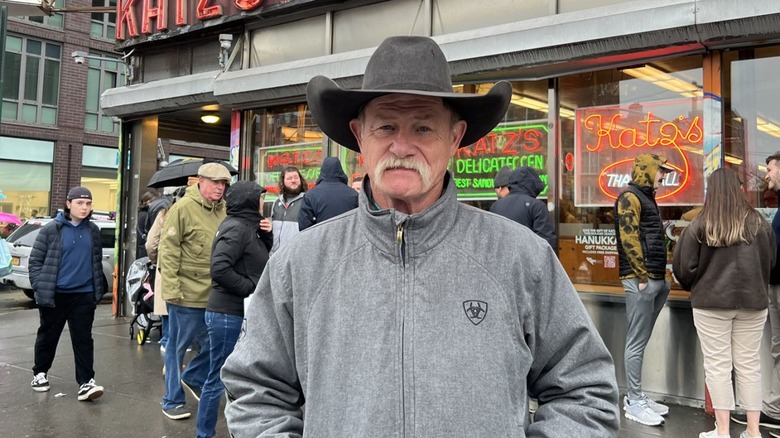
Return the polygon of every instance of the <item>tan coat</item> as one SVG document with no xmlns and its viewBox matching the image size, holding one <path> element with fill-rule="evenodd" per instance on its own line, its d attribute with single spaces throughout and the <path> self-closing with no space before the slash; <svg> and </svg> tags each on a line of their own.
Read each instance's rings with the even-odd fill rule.
<svg viewBox="0 0 780 438">
<path fill-rule="evenodd" d="M 154 265 L 156 270 L 155 281 L 153 288 L 155 292 L 154 297 L 154 304 L 155 314 L 160 315 L 168 315 L 166 303 L 162 298 L 162 278 L 157 264 L 160 236 L 167 209 L 159 212 L 153 224 L 148 233 L 145 245 L 148 256 Z"/>
</svg>

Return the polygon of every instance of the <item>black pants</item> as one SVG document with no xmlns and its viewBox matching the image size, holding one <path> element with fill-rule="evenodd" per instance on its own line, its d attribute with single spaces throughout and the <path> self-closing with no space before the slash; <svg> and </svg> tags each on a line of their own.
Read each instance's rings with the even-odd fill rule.
<svg viewBox="0 0 780 438">
<path fill-rule="evenodd" d="M 55 308 L 39 307 L 40 326 L 37 332 L 33 373 L 48 373 L 54 360 L 58 343 L 66 322 L 68 323 L 72 347 L 74 353 L 76 380 L 79 385 L 84 384 L 94 377 L 94 344 L 92 336 L 92 329 L 96 308 L 94 293 L 55 294 Z"/>
</svg>

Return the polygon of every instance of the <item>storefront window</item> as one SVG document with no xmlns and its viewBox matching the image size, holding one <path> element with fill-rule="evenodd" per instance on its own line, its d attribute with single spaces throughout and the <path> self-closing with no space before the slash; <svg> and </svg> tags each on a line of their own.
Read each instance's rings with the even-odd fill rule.
<svg viewBox="0 0 780 438">
<path fill-rule="evenodd" d="M 118 153 L 118 149 L 112 148 L 89 146 L 85 145 L 83 148 L 81 185 L 88 188 L 92 192 L 93 198 L 93 211 L 109 213 L 116 211 L 117 191 Z"/>
<path fill-rule="evenodd" d="M 325 155 L 323 151 L 323 136 L 305 104 L 251 111 L 252 127 L 252 168 L 256 181 L 267 189 L 266 203 L 272 203 L 279 195 L 279 176 L 284 167 L 293 166 L 300 170 L 309 187 L 313 187 L 318 177 L 322 161 Z"/>
<path fill-rule="evenodd" d="M 560 103 L 562 111 L 573 112 L 573 117 L 561 116 L 561 132 L 560 195 L 557 212 L 559 224 L 559 258 L 573 282 L 583 284 L 620 285 L 614 223 L 614 201 L 631 179 L 634 158 L 642 152 L 665 156 L 677 171 L 668 175 L 655 195 L 665 221 L 677 221 L 687 211 L 703 203 L 705 166 L 704 153 L 719 144 L 719 121 L 717 129 L 705 122 L 705 106 L 710 103 L 703 95 L 702 59 L 699 55 L 648 63 L 636 66 L 567 76 L 560 79 Z"/>
<path fill-rule="evenodd" d="M 512 82 L 513 94 L 509 108 L 503 121 L 490 133 L 475 143 L 458 150 L 450 166 L 458 191 L 458 198 L 464 202 L 487 210 L 497 198 L 493 184 L 493 178 L 502 166 L 507 166 L 513 169 L 524 166 L 533 167 L 546 184 L 548 180 L 548 140 L 549 134 L 547 97 L 548 93 L 547 81 L 535 81 L 533 82 Z M 469 93 L 486 94 L 494 83 L 457 85 L 455 91 Z M 546 187 L 539 196 L 546 199 L 548 193 Z"/>
<path fill-rule="evenodd" d="M 724 83 L 729 85 L 724 88 L 723 103 L 725 119 L 724 134 L 724 164 L 736 171 L 742 179 L 747 196 L 752 205 L 762 208 L 764 213 L 771 217 L 777 207 L 777 195 L 766 188 L 763 178 L 766 173 L 765 158 L 780 151 L 780 107 L 776 104 L 780 99 L 780 84 L 775 76 L 780 66 L 780 47 L 770 47 L 730 51 L 723 54 L 723 71 Z"/>
<path fill-rule="evenodd" d="M 6 137 L 0 137 L 0 196 L 0 211 L 17 215 L 21 219 L 35 217 L 46 216 L 50 214 L 49 209 L 52 167 L 54 145 L 52 142 Z"/>
</svg>

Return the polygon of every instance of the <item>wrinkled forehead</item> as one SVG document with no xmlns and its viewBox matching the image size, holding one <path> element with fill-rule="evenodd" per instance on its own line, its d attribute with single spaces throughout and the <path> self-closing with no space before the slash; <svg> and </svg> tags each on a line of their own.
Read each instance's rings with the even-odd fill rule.
<svg viewBox="0 0 780 438">
<path fill-rule="evenodd" d="M 413 95 L 409 94 L 396 93 L 381 96 L 371 100 L 365 105 L 364 110 L 366 115 L 380 115 L 415 112 L 435 114 L 441 111 L 445 108 L 442 98 L 438 97 Z"/>
</svg>

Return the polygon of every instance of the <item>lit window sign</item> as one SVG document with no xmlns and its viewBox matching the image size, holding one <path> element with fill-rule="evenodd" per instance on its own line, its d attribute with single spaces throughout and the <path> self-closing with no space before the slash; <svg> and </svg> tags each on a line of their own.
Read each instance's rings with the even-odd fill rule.
<svg viewBox="0 0 780 438">
<path fill-rule="evenodd" d="M 268 193 L 267 200 L 273 200 L 279 193 L 279 183 L 281 171 L 288 166 L 292 166 L 298 168 L 305 179 L 309 188 L 314 186 L 319 175 L 323 157 L 322 144 L 320 142 L 298 144 L 293 146 L 284 146 L 261 149 L 258 162 L 257 181 L 266 188 Z"/>
<path fill-rule="evenodd" d="M 641 153 L 650 153 L 666 157 L 669 164 L 677 170 L 668 174 L 656 192 L 656 201 L 663 205 L 693 205 L 703 203 L 704 184 L 703 167 L 703 144 L 704 136 L 702 102 L 701 97 L 679 100 L 638 104 L 581 108 L 576 111 L 575 155 L 575 206 L 580 207 L 600 207 L 613 206 L 616 199 L 631 180 L 634 158 Z"/>
<path fill-rule="evenodd" d="M 508 166 L 513 169 L 524 166 L 532 167 L 537 170 L 541 179 L 545 184 L 545 188 L 540 196 L 546 195 L 548 178 L 547 171 L 547 159 L 546 152 L 547 148 L 548 128 L 546 124 L 515 124 L 498 127 L 472 145 L 458 149 L 457 153 L 450 168 L 454 176 L 459 198 L 496 198 L 492 180 L 502 166 Z"/>
<path fill-rule="evenodd" d="M 156 35 L 163 38 L 177 36 L 203 28 L 205 21 L 220 19 L 227 21 L 244 18 L 248 13 L 280 13 L 289 9 L 299 9 L 310 6 L 315 6 L 317 0 L 156 0 L 118 0 L 116 11 L 116 41 L 123 41 L 143 36 Z"/>
</svg>

